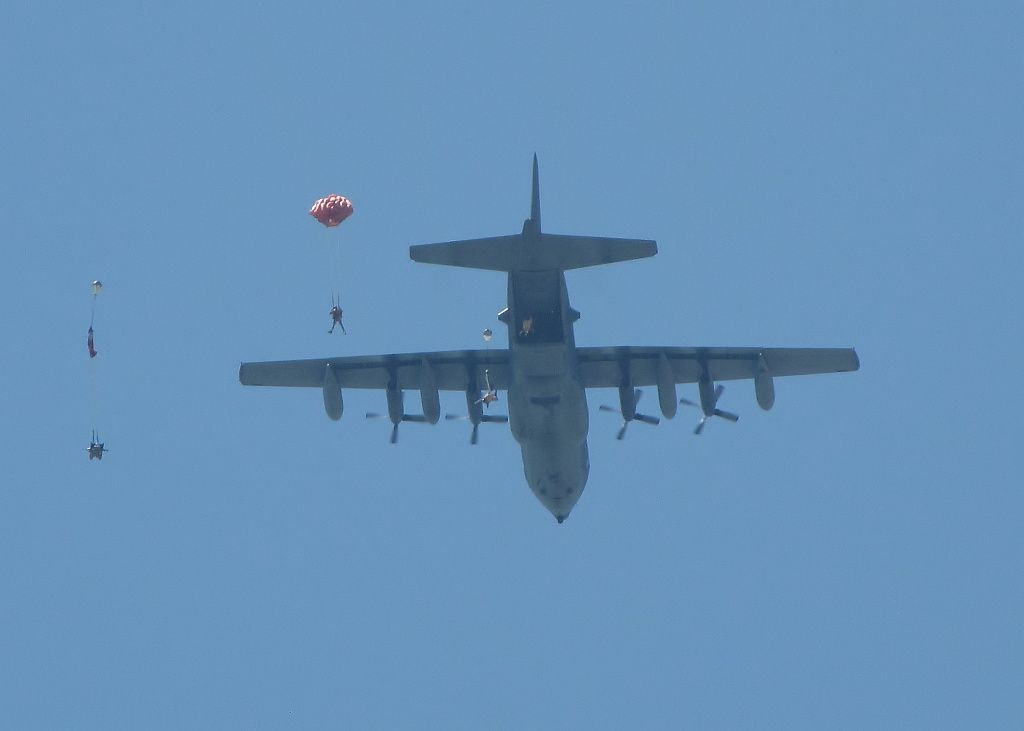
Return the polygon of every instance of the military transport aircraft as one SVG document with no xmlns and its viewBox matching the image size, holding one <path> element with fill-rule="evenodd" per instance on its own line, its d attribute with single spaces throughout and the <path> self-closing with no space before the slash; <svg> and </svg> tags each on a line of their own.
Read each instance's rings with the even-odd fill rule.
<svg viewBox="0 0 1024 731">
<path fill-rule="evenodd" d="M 342 388 L 384 389 L 394 444 L 401 421 L 436 424 L 440 416 L 439 390 L 464 392 L 472 428 L 471 443 L 476 443 L 478 424 L 507 419 L 484 413 L 481 386 L 507 391 L 508 422 L 521 450 L 526 479 L 539 501 L 562 523 L 581 496 L 589 475 L 587 388 L 618 388 L 623 423 L 620 439 L 631 420 L 657 424 L 658 418 L 636 412 L 640 386 L 656 386 L 662 415 L 672 419 L 678 407 L 676 384 L 698 383 L 702 416 L 697 433 L 709 417 L 739 418 L 716 407 L 724 380 L 753 379 L 757 403 L 767 411 L 774 403 L 773 377 L 858 370 L 860 362 L 853 348 L 678 347 L 576 347 L 573 328 L 580 314 L 570 306 L 564 274 L 567 270 L 653 256 L 658 251 L 654 241 L 542 233 L 537 159 L 534 155 L 531 211 L 520 234 L 413 246 L 409 256 L 418 262 L 507 272 L 507 307 L 497 316 L 508 328 L 508 350 L 465 350 L 243 363 L 238 377 L 243 385 L 322 388 L 325 411 L 332 420 L 340 419 L 343 409 Z M 419 390 L 422 414 L 405 412 L 404 390 Z"/>
</svg>

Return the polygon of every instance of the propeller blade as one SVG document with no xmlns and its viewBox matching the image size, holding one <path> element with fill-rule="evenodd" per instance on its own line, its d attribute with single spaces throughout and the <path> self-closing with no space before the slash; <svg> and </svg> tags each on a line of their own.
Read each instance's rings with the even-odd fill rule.
<svg viewBox="0 0 1024 731">
<path fill-rule="evenodd" d="M 698 406 L 700 405 L 695 402 L 685 398 L 681 398 L 680 401 L 681 404 L 697 407 L 700 407 Z"/>
<path fill-rule="evenodd" d="M 739 420 L 739 416 L 731 412 L 724 411 L 716 408 L 714 411 L 714 415 L 718 416 L 727 420 L 735 423 Z"/>
<path fill-rule="evenodd" d="M 716 387 L 714 394 L 715 396 L 716 405 L 721 396 L 724 390 L 724 385 L 720 384 Z"/>
<path fill-rule="evenodd" d="M 481 414 L 479 422 L 474 424 L 472 428 L 470 443 L 474 445 L 478 443 L 479 427 L 479 423 L 508 423 L 509 419 L 507 415 L 499 415 Z M 445 419 L 451 421 L 457 420 L 468 421 L 472 421 L 471 417 L 455 414 L 446 414 Z M 415 421 L 418 419 L 410 419 L 409 420 Z"/>
<path fill-rule="evenodd" d="M 647 424 L 656 425 L 660 424 L 660 418 L 644 414 L 636 413 L 634 417 L 636 420 Z"/>
<path fill-rule="evenodd" d="M 372 412 L 368 412 L 364 415 L 366 419 L 379 419 L 383 418 L 383 414 Z"/>
<path fill-rule="evenodd" d="M 634 408 L 640 400 L 644 392 L 640 389 L 634 389 Z"/>
<path fill-rule="evenodd" d="M 624 421 L 622 426 L 618 432 L 616 438 L 618 440 L 623 440 L 629 423 L 628 421 Z"/>
<path fill-rule="evenodd" d="M 603 404 L 599 406 L 599 410 L 604 411 L 617 413 L 621 413 L 619 410 L 610 406 Z"/>
<path fill-rule="evenodd" d="M 694 435 L 700 435 L 704 428 L 706 421 L 706 417 L 702 417 L 698 423 L 694 431 Z"/>
</svg>

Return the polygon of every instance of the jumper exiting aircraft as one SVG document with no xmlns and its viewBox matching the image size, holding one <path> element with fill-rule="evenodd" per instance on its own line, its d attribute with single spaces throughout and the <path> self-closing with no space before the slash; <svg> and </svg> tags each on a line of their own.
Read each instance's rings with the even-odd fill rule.
<svg viewBox="0 0 1024 731">
<path fill-rule="evenodd" d="M 507 272 L 507 306 L 497 317 L 508 326 L 508 349 L 446 351 L 269 362 L 242 363 L 239 376 L 242 385 L 321 388 L 328 417 L 339 420 L 343 410 L 342 388 L 384 389 L 394 444 L 401 421 L 436 424 L 440 416 L 439 390 L 464 392 L 475 445 L 479 423 L 507 421 L 505 417 L 483 413 L 482 385 L 496 397 L 496 390 L 507 391 L 508 422 L 521 450 L 526 479 L 539 501 L 562 523 L 578 501 L 589 476 L 587 388 L 618 388 L 623 425 L 618 438 L 633 419 L 655 425 L 660 419 L 636 412 L 640 386 L 656 386 L 662 415 L 672 419 L 679 403 L 676 384 L 697 383 L 702 414 L 697 433 L 712 415 L 735 421 L 738 417 L 717 407 L 723 380 L 753 379 L 757 403 L 767 411 L 775 401 L 773 377 L 853 371 L 860 367 L 853 348 L 665 347 L 576 347 L 573 327 L 580 314 L 570 306 L 564 275 L 567 270 L 653 256 L 658 251 L 654 241 L 550 234 L 542 233 L 537 159 L 534 155 L 531 212 L 520 234 L 409 247 L 413 261 Z M 419 390 L 423 414 L 405 413 L 404 390 Z"/>
</svg>

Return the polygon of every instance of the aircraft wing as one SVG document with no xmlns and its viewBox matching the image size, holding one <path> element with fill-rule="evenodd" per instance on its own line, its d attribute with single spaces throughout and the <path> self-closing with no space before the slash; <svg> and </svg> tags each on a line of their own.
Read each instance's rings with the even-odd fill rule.
<svg viewBox="0 0 1024 731">
<path fill-rule="evenodd" d="M 661 355 L 665 354 L 676 384 L 698 382 L 704 367 L 713 381 L 753 378 L 763 371 L 772 376 L 788 376 L 853 371 L 859 370 L 859 359 L 853 348 L 769 348 L 747 347 L 626 347 L 583 347 L 577 349 L 580 376 L 585 387 L 617 387 L 624 383 L 627 373 L 634 386 L 652 386 L 658 383 L 657 372 Z"/>
<path fill-rule="evenodd" d="M 439 390 L 465 391 L 473 379 L 481 389 L 485 385 L 484 370 L 489 371 L 490 384 L 497 389 L 506 389 L 508 384 L 508 354 L 506 350 L 468 350 L 413 353 L 367 356 L 348 356 L 333 358 L 241 363 L 238 380 L 244 385 L 324 388 L 328 366 L 340 388 L 385 389 L 393 379 L 399 389 L 419 389 L 420 377 L 424 362 L 429 364 Z"/>
</svg>

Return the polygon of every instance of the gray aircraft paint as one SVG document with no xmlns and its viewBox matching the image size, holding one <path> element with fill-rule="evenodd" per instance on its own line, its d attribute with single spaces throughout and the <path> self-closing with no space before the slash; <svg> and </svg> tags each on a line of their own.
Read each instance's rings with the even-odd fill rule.
<svg viewBox="0 0 1024 731">
<path fill-rule="evenodd" d="M 506 417 L 484 413 L 479 402 L 481 385 L 506 390 L 509 428 L 521 448 L 525 476 L 535 496 L 562 523 L 578 501 L 589 476 L 587 388 L 617 388 L 625 425 L 634 419 L 657 423 L 657 418 L 636 413 L 635 386 L 656 386 L 662 415 L 672 419 L 677 408 L 676 384 L 697 383 L 701 398 L 701 426 L 711 416 L 739 418 L 717 408 L 716 381 L 752 379 L 757 403 L 767 411 L 775 402 L 775 377 L 858 370 L 860 361 L 852 348 L 695 347 L 653 346 L 576 347 L 573 326 L 580 315 L 571 307 L 563 274 L 566 270 L 652 256 L 658 251 L 654 241 L 550 234 L 541 232 L 538 165 L 534 155 L 531 212 L 520 234 L 409 247 L 411 259 L 419 262 L 507 272 L 507 307 L 498 317 L 508 328 L 508 349 L 448 351 L 242 363 L 238 378 L 243 385 L 322 388 L 327 417 L 337 420 L 343 412 L 342 388 L 383 390 L 395 443 L 401 422 L 436 424 L 440 416 L 439 390 L 464 392 L 475 441 L 479 423 L 503 422 Z M 405 412 L 405 390 L 419 390 L 422 415 Z"/>
<path fill-rule="evenodd" d="M 585 388 L 579 377 L 573 326 L 579 315 L 570 305 L 564 274 L 565 269 L 656 254 L 654 241 L 554 237 L 550 247 L 542 234 L 538 161 L 534 155 L 530 212 L 519 236 L 502 237 L 496 247 L 487 240 L 411 246 L 410 257 L 421 262 L 508 270 L 507 305 L 500 318 L 508 327 L 509 359 L 507 399 L 510 430 L 521 448 L 525 477 L 536 497 L 561 523 L 574 507 L 586 485 L 590 469 L 588 444 L 589 414 Z M 581 243 L 576 251 L 565 249 L 576 242 Z"/>
</svg>

